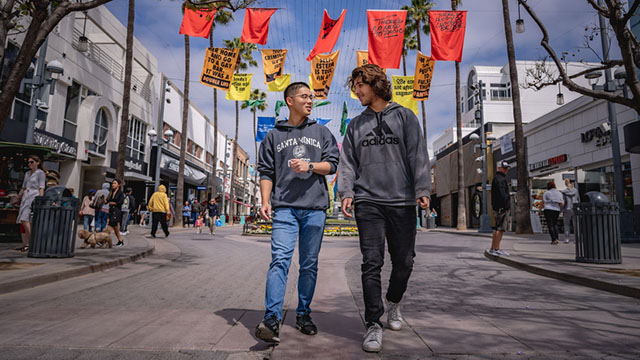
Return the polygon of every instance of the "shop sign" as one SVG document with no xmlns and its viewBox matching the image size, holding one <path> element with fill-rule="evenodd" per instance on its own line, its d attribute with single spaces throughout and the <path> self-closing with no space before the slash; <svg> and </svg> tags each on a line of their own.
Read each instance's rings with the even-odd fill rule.
<svg viewBox="0 0 640 360">
<path fill-rule="evenodd" d="M 134 158 L 127 155 L 125 157 L 125 161 L 124 165 L 126 170 L 131 171 L 145 175 L 146 175 L 147 171 L 147 164 L 139 160 Z M 111 167 L 115 169 L 117 168 L 117 162 L 118 152 L 111 152 Z"/>
<path fill-rule="evenodd" d="M 199 191 L 201 190 L 205 191 L 207 190 L 207 186 L 198 186 L 195 188 Z"/>
<path fill-rule="evenodd" d="M 610 143 L 611 141 L 611 128 L 609 123 L 607 121 L 601 125 L 595 128 L 589 130 L 581 134 L 581 143 L 587 143 L 596 138 L 596 146 L 600 147 Z"/>
<path fill-rule="evenodd" d="M 544 160 L 531 164 L 530 165 L 530 171 L 540 170 L 541 169 L 556 165 L 557 164 L 568 161 L 567 160 L 567 154 L 563 154 Z"/>
<path fill-rule="evenodd" d="M 49 148 L 53 150 L 58 153 L 71 156 L 75 159 L 77 156 L 77 143 L 73 141 L 64 138 L 47 132 L 36 129 L 34 129 L 34 144 L 44 146 Z"/>
</svg>

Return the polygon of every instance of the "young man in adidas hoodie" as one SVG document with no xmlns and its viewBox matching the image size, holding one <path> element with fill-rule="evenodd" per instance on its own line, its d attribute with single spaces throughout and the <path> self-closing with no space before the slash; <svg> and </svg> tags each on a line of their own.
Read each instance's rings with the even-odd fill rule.
<svg viewBox="0 0 640 360">
<path fill-rule="evenodd" d="M 289 109 L 289 120 L 277 122 L 274 129 L 270 131 L 262 142 L 259 151 L 258 166 L 262 204 L 260 214 L 263 219 L 270 220 L 273 208 L 273 219 L 271 243 L 271 261 L 267 275 L 264 320 L 255 328 L 256 337 L 268 342 L 280 342 L 279 333 L 288 272 L 297 239 L 299 234 L 299 249 L 298 306 L 296 310 L 296 328 L 306 335 L 316 335 L 317 329 L 310 316 L 311 310 L 310 306 L 314 293 L 317 275 L 318 257 L 322 240 L 329 200 L 325 175 L 336 173 L 339 154 L 335 138 L 327 128 L 308 118 L 314 101 L 307 83 L 296 82 L 288 86 L 283 95 Z"/>
<path fill-rule="evenodd" d="M 366 330 L 362 349 L 369 352 L 379 352 L 382 347 L 382 324 L 380 320 L 384 312 L 381 287 L 381 269 L 383 265 L 386 238 L 392 264 L 391 276 L 386 294 L 388 319 L 388 327 L 392 330 L 400 330 L 402 326 L 399 304 L 407 287 L 413 264 L 416 229 L 416 203 L 428 210 L 430 199 L 430 167 L 427 149 L 418 120 L 412 111 L 391 101 L 391 85 L 382 69 L 376 65 L 369 64 L 354 69 L 349 80 L 349 85 L 366 109 L 349 123 L 343 142 L 338 173 L 338 192 L 342 201 L 342 211 L 347 218 L 352 217 L 351 208 L 355 203 L 355 212 L 359 233 L 360 248 L 363 256 L 362 279 L 365 313 Z"/>
</svg>

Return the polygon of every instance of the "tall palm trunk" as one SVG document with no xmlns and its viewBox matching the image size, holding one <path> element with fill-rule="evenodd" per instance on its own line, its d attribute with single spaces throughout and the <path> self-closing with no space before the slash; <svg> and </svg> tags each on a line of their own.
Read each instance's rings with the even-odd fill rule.
<svg viewBox="0 0 640 360">
<path fill-rule="evenodd" d="M 257 187 L 258 181 L 257 163 L 258 161 L 258 142 L 256 141 L 257 135 L 257 127 L 256 112 L 254 109 L 253 116 L 254 125 L 253 123 L 254 133 L 254 148 L 255 152 L 254 167 L 254 183 Z M 256 193 L 255 188 L 254 188 L 251 195 L 253 199 L 252 203 L 254 211 L 254 215 L 255 214 L 256 202 Z"/>
<path fill-rule="evenodd" d="M 230 186 L 230 199 L 229 204 L 235 199 L 235 183 L 236 171 L 239 171 L 239 169 L 236 169 L 237 153 L 238 142 L 239 124 L 239 102 L 235 101 L 236 122 L 235 123 L 235 133 L 233 146 L 232 167 L 232 172 Z M 233 215 L 231 212 L 234 206 L 230 204 L 229 205 L 229 214 L 233 220 Z"/>
<path fill-rule="evenodd" d="M 213 87 L 214 120 L 214 128 L 213 151 L 213 172 L 210 184 L 211 198 L 215 200 L 217 193 L 217 166 L 218 162 L 217 151 L 218 143 L 217 145 L 218 136 L 218 125 L 217 102 L 217 89 Z M 210 44 L 210 48 L 213 48 L 213 26 L 209 38 Z"/>
<path fill-rule="evenodd" d="M 457 157 L 458 179 L 458 191 L 457 222 L 456 226 L 457 230 L 467 230 L 466 213 L 466 190 L 464 184 L 464 161 L 462 137 L 462 125 L 460 101 L 460 67 L 458 61 L 455 62 L 456 80 L 455 88 L 456 98 L 456 117 L 457 139 Z M 451 7 L 453 11 L 457 10 L 457 0 L 451 0 Z"/>
<path fill-rule="evenodd" d="M 515 134 L 516 161 L 517 181 L 518 182 L 516 200 L 517 200 L 516 213 L 516 233 L 520 234 L 525 233 L 529 234 L 533 232 L 531 224 L 530 213 L 530 202 L 527 171 L 523 130 L 518 77 L 516 65 L 514 45 L 508 5 L 508 0 L 502 0 L 504 23 L 508 55 L 512 97 Z"/>
<path fill-rule="evenodd" d="M 130 101 L 132 68 L 133 46 L 134 19 L 135 15 L 135 0 L 129 0 L 128 19 L 126 41 L 125 64 L 125 71 L 122 108 L 121 117 L 121 123 L 119 136 L 117 162 L 116 169 L 116 178 L 122 180 L 124 179 L 124 172 L 127 140 L 129 124 L 129 109 Z"/>
<path fill-rule="evenodd" d="M 185 43 L 185 70 L 184 91 L 182 121 L 181 138 L 180 153 L 178 178 L 175 211 L 176 215 L 175 224 L 181 227 L 182 223 L 182 210 L 184 202 L 184 172 L 187 140 L 188 122 L 189 98 L 189 83 L 190 61 L 190 44 L 188 35 L 184 35 Z"/>
</svg>

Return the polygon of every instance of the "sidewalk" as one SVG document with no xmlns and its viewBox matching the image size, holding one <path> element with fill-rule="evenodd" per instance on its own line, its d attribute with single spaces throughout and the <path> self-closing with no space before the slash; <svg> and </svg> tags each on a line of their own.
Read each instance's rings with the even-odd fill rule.
<svg viewBox="0 0 640 360">
<path fill-rule="evenodd" d="M 621 244 L 622 264 L 601 264 L 581 263 L 576 261 L 575 253 L 575 241 L 568 244 L 562 242 L 557 245 L 551 245 L 549 235 L 543 234 L 520 235 L 506 232 L 503 237 L 501 248 L 508 252 L 511 256 L 495 256 L 488 253 L 491 240 L 491 234 L 482 234 L 474 230 L 458 231 L 454 228 L 440 228 L 422 231 L 440 232 L 458 235 L 481 237 L 486 238 L 487 249 L 483 255 L 489 259 L 522 270 L 548 277 L 617 294 L 640 299 L 640 243 Z"/>
</svg>

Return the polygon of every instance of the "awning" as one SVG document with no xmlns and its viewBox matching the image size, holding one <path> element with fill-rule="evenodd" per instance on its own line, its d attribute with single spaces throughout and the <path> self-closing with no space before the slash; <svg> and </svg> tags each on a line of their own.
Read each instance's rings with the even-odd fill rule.
<svg viewBox="0 0 640 360">
<path fill-rule="evenodd" d="M 124 171 L 124 176 L 125 180 L 131 180 L 146 181 L 150 181 L 154 180 L 151 177 L 135 172 Z"/>
</svg>

